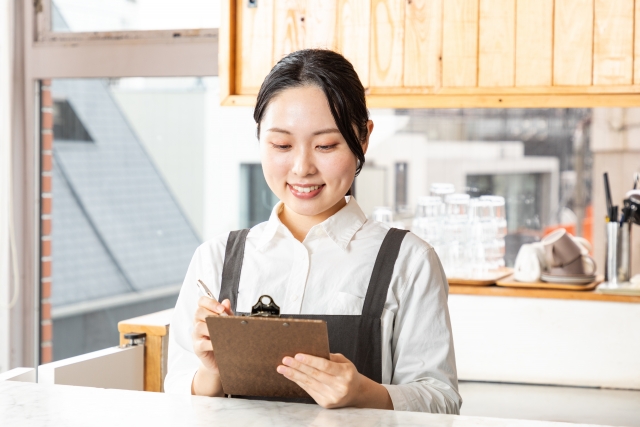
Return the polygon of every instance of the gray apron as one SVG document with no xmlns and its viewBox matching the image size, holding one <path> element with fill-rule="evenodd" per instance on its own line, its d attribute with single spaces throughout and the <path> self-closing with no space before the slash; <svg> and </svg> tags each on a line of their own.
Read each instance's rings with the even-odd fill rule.
<svg viewBox="0 0 640 427">
<path fill-rule="evenodd" d="M 382 339 L 381 318 L 395 264 L 402 241 L 407 231 L 391 228 L 386 235 L 378 252 L 364 302 L 361 315 L 280 315 L 285 318 L 319 319 L 327 322 L 330 352 L 342 354 L 356 366 L 358 372 L 378 383 L 382 382 Z M 237 297 L 241 271 L 243 263 L 246 238 L 249 230 L 232 231 L 229 235 L 225 251 L 225 257 L 222 274 L 221 289 L 218 301 L 230 300 L 231 309 L 236 313 Z M 311 403 L 312 399 L 267 399 Z"/>
</svg>

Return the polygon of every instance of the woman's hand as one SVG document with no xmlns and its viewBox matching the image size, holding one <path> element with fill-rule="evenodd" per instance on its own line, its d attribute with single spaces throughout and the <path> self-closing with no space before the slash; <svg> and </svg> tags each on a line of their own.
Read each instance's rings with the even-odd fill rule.
<svg viewBox="0 0 640 427">
<path fill-rule="evenodd" d="M 198 307 L 195 314 L 193 336 L 192 335 L 194 352 L 201 362 L 201 365 L 192 382 L 192 394 L 215 396 L 223 396 L 219 374 L 219 370 L 216 361 L 206 322 L 206 317 L 211 316 L 224 316 L 233 315 L 230 305 L 230 301 L 227 299 L 220 303 L 214 299 L 207 297 L 200 297 L 198 301 Z"/>
<path fill-rule="evenodd" d="M 393 409 L 393 405 L 386 388 L 359 373 L 354 364 L 341 354 L 330 354 L 330 360 L 304 354 L 297 354 L 295 358 L 287 357 L 283 358 L 283 365 L 278 366 L 277 371 L 288 379 L 295 382 L 302 388 L 321 406 L 327 408 L 336 408 L 350 406 L 383 409 Z"/>
</svg>

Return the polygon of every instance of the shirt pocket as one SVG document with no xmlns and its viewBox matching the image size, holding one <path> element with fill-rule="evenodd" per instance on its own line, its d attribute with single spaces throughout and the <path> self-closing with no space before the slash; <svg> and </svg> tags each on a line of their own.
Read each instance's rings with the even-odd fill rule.
<svg viewBox="0 0 640 427">
<path fill-rule="evenodd" d="M 329 314 L 334 315 L 361 315 L 364 303 L 364 299 L 355 295 L 344 292 L 338 292 L 334 301 L 331 305 L 329 312 Z"/>
</svg>

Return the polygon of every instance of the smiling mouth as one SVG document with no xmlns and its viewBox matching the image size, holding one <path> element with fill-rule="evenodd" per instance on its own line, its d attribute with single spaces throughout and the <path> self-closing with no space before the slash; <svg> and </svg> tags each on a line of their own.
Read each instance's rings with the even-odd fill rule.
<svg viewBox="0 0 640 427">
<path fill-rule="evenodd" d="M 303 199 L 309 199 L 314 197 L 318 195 L 322 190 L 325 186 L 325 184 L 318 185 L 298 186 L 300 185 L 287 184 L 291 192 L 295 197 Z"/>
<path fill-rule="evenodd" d="M 323 185 L 306 186 L 304 187 L 289 184 L 296 191 L 300 193 L 309 193 L 317 190 L 323 186 Z"/>
</svg>

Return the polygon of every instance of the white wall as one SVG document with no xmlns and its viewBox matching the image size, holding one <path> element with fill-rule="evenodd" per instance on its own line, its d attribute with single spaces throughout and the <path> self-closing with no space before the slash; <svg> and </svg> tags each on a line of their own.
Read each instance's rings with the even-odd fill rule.
<svg viewBox="0 0 640 427">
<path fill-rule="evenodd" d="M 212 90 L 208 90 L 205 106 L 206 125 L 204 155 L 204 241 L 221 234 L 239 228 L 239 211 L 240 203 L 239 194 L 240 163 L 260 163 L 259 145 L 256 136 L 256 126 L 253 120 L 253 107 L 220 107 L 218 84 L 215 78 Z"/>
</svg>

